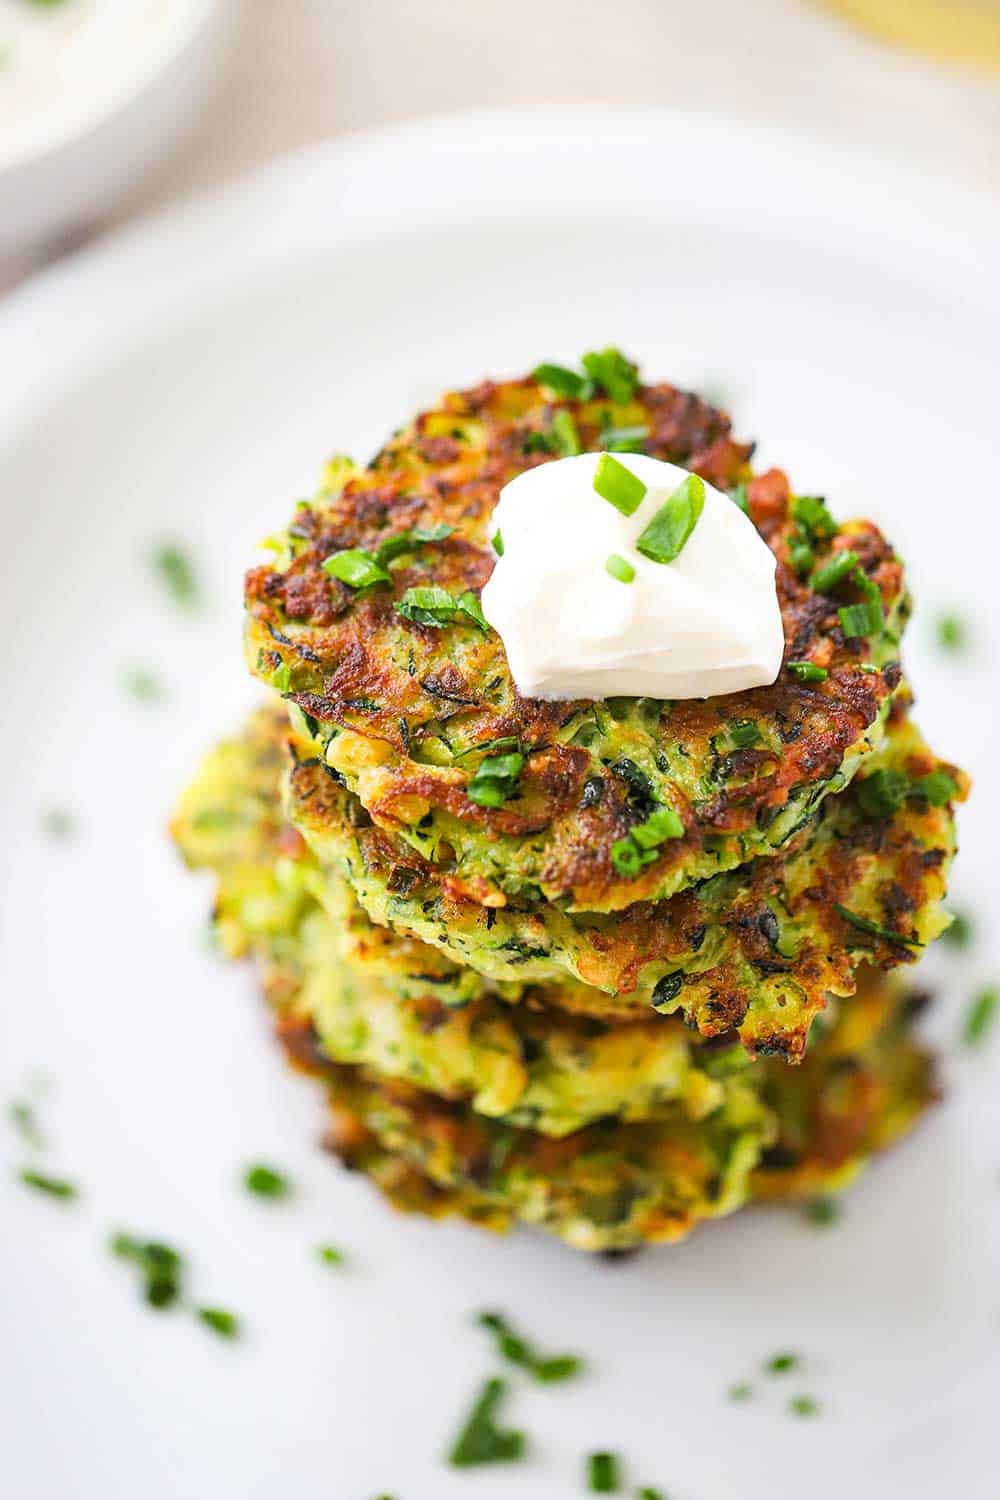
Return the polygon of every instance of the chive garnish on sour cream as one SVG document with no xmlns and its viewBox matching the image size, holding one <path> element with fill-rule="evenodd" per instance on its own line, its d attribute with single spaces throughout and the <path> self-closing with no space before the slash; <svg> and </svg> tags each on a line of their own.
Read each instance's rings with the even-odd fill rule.
<svg viewBox="0 0 1000 1500">
<path fill-rule="evenodd" d="M 705 500 L 704 482 L 696 475 L 690 473 L 660 508 L 636 541 L 637 550 L 652 561 L 663 564 L 670 563 L 678 557 L 689 539 L 703 511 Z"/>
<path fill-rule="evenodd" d="M 593 490 L 623 515 L 630 516 L 635 513 L 647 493 L 647 486 L 624 465 L 607 453 L 602 453 L 599 457 L 593 480 Z"/>
<path fill-rule="evenodd" d="M 605 571 L 613 578 L 620 582 L 627 584 L 633 582 L 635 578 L 635 567 L 617 553 L 612 553 L 607 559 L 605 565 Z"/>
</svg>

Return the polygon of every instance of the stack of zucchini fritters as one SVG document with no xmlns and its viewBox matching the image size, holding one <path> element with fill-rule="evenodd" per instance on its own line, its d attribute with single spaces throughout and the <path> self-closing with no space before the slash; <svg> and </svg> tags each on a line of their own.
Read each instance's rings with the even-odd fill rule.
<svg viewBox="0 0 1000 1500">
<path fill-rule="evenodd" d="M 728 1213 L 750 1199 L 807 1196 L 842 1186 L 868 1156 L 905 1132 L 935 1095 L 932 1062 L 910 1034 L 915 1004 L 886 971 L 914 959 L 948 922 L 941 908 L 964 775 L 936 760 L 912 723 L 898 656 L 908 604 L 900 561 L 871 522 L 838 523 L 818 497 L 794 497 L 781 471 L 754 474 L 723 413 L 668 385 L 649 385 L 609 350 L 586 381 L 525 378 L 451 394 L 393 438 L 363 471 L 335 460 L 316 499 L 299 505 L 271 563 L 247 575 L 249 667 L 279 696 L 209 757 L 179 806 L 173 831 L 189 863 L 217 875 L 216 932 L 227 954 L 253 953 L 289 1055 L 324 1079 L 330 1097 L 330 1145 L 401 1206 L 502 1227 L 515 1220 L 540 1225 L 581 1249 L 613 1250 L 682 1237 L 698 1220 Z M 521 699 L 477 601 L 493 566 L 490 517 L 501 487 L 520 471 L 575 450 L 638 450 L 697 472 L 744 507 L 775 554 L 787 661 L 774 685 L 710 700 L 558 702 Z M 681 814 L 684 835 L 623 860 L 633 830 L 664 806 Z M 866 634 L 845 633 L 868 614 Z"/>
</svg>

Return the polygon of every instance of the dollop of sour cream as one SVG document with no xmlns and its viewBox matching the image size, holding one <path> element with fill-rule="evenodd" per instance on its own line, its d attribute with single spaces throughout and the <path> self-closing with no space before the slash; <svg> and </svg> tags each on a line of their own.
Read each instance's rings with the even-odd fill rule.
<svg viewBox="0 0 1000 1500">
<path fill-rule="evenodd" d="M 646 485 L 646 494 L 631 515 L 625 515 L 593 488 L 600 454 L 589 453 L 542 464 L 521 474 L 503 488 L 492 519 L 503 548 L 481 598 L 484 615 L 503 641 L 513 678 L 522 696 L 550 699 L 597 699 L 616 696 L 646 696 L 661 699 L 705 698 L 772 683 L 780 670 L 784 644 L 782 619 L 775 586 L 776 560 L 747 515 L 730 498 L 704 482 L 704 507 L 678 556 L 668 563 L 656 562 L 639 552 L 635 543 L 665 502 L 690 477 L 687 470 L 648 456 L 616 453 L 612 457 Z M 606 562 L 616 555 L 635 573 L 628 583 L 608 574 Z"/>
</svg>

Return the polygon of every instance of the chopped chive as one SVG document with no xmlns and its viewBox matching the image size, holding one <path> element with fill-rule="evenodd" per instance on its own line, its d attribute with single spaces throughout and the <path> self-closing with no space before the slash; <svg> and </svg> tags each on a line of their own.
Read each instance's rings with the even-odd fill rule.
<svg viewBox="0 0 1000 1500">
<path fill-rule="evenodd" d="M 826 680 L 829 674 L 827 669 L 810 661 L 802 660 L 787 662 L 787 668 L 797 680 L 804 683 L 813 682 L 820 682 Z"/>
<path fill-rule="evenodd" d="M 492 546 L 498 557 L 504 555 L 504 545 L 501 531 L 498 527 L 492 538 Z"/>
<path fill-rule="evenodd" d="M 185 1265 L 183 1258 L 174 1248 L 161 1241 L 140 1239 L 128 1233 L 118 1231 L 111 1240 L 111 1250 L 116 1257 L 136 1264 L 143 1277 L 145 1302 L 158 1310 L 163 1310 L 173 1305 L 181 1295 Z"/>
<path fill-rule="evenodd" d="M 657 809 L 643 822 L 634 826 L 626 838 L 615 841 L 611 849 L 612 863 L 617 873 L 626 878 L 633 878 L 640 873 L 643 867 L 657 859 L 656 851 L 663 843 L 684 836 L 684 822 L 673 808 L 662 807 Z"/>
<path fill-rule="evenodd" d="M 469 799 L 478 805 L 490 808 L 500 807 L 517 794 L 519 779 L 526 760 L 522 752 L 514 752 L 485 758 L 476 769 L 466 788 Z"/>
<path fill-rule="evenodd" d="M 602 351 L 592 351 L 583 356 L 581 363 L 594 385 L 605 392 L 612 402 L 622 406 L 631 401 L 639 385 L 637 367 L 625 358 L 618 349 L 610 347 Z"/>
<path fill-rule="evenodd" d="M 820 1410 L 819 1404 L 813 1397 L 806 1395 L 799 1395 L 789 1400 L 789 1411 L 793 1414 L 800 1417 L 812 1417 L 818 1415 Z"/>
<path fill-rule="evenodd" d="M 853 572 L 860 562 L 855 551 L 848 549 L 836 554 L 825 564 L 820 567 L 813 573 L 811 581 L 813 588 L 820 592 L 829 592 Z"/>
<path fill-rule="evenodd" d="M 361 589 L 392 581 L 388 570 L 376 556 L 360 548 L 353 548 L 333 553 L 322 562 L 322 570 L 354 590 Z"/>
<path fill-rule="evenodd" d="M 655 562 L 665 564 L 672 562 L 678 557 L 689 539 L 702 513 L 705 497 L 704 483 L 698 475 L 690 474 L 659 509 L 635 543 L 638 551 Z"/>
<path fill-rule="evenodd" d="M 428 528 L 416 526 L 388 538 L 378 545 L 375 555 L 375 562 L 384 569 L 392 561 L 408 552 L 414 551 L 423 546 L 443 541 L 452 535 L 455 528 L 445 523 Z M 347 554 L 334 554 L 342 556 Z"/>
<path fill-rule="evenodd" d="M 788 1352 L 781 1352 L 770 1357 L 765 1363 L 763 1367 L 768 1374 L 783 1374 L 798 1368 L 801 1359 L 796 1354 Z"/>
<path fill-rule="evenodd" d="M 903 806 L 911 787 L 910 779 L 905 773 L 889 768 L 882 768 L 858 781 L 858 802 L 864 812 L 872 817 L 891 817 Z"/>
<path fill-rule="evenodd" d="M 734 720 L 730 726 L 729 736 L 735 748 L 739 749 L 752 747 L 761 742 L 762 735 L 758 726 L 753 720 Z"/>
<path fill-rule="evenodd" d="M 985 1041 L 1000 1016 L 1000 990 L 991 987 L 983 990 L 973 999 L 968 1009 L 963 1026 L 962 1037 L 964 1044 L 968 1047 L 975 1047 Z"/>
<path fill-rule="evenodd" d="M 923 946 L 918 938 L 900 933 L 880 925 L 861 915 L 853 912 L 838 903 L 834 903 L 834 908 L 845 921 L 860 931 L 903 946 L 912 947 L 919 947 Z"/>
<path fill-rule="evenodd" d="M 279 665 L 272 673 L 270 679 L 270 686 L 277 692 L 282 695 L 290 693 L 292 689 L 291 666 L 287 661 L 282 660 Z"/>
<path fill-rule="evenodd" d="M 289 1196 L 291 1192 L 291 1182 L 285 1175 L 268 1165 L 261 1163 L 257 1163 L 249 1166 L 244 1172 L 243 1183 L 247 1190 L 260 1197 L 271 1199 L 280 1199 Z"/>
<path fill-rule="evenodd" d="M 727 1399 L 733 1402 L 741 1403 L 750 1400 L 753 1394 L 752 1387 L 749 1382 L 739 1382 L 729 1387 L 727 1394 Z"/>
<path fill-rule="evenodd" d="M 36 1150 L 44 1149 L 45 1140 L 38 1124 L 34 1106 L 26 1100 L 14 1100 L 9 1107 L 9 1118 L 24 1143 Z"/>
<path fill-rule="evenodd" d="M 650 1486 L 640 1486 L 636 1491 L 636 1500 L 666 1500 L 666 1497 L 662 1491 Z"/>
<path fill-rule="evenodd" d="M 542 453 L 551 453 L 555 451 L 556 445 L 554 437 L 549 433 L 537 430 L 530 430 L 525 435 L 522 442 L 522 450 L 525 454 Z"/>
<path fill-rule="evenodd" d="M 44 1174 L 28 1168 L 22 1168 L 17 1175 L 22 1184 L 51 1197 L 66 1201 L 75 1199 L 78 1195 L 78 1187 L 68 1180 Z"/>
<path fill-rule="evenodd" d="M 815 554 L 811 545 L 805 541 L 796 541 L 791 544 L 789 551 L 789 559 L 792 569 L 800 579 L 805 577 L 813 567 L 815 562 Z"/>
<path fill-rule="evenodd" d="M 953 912 L 950 924 L 941 934 L 941 941 L 956 948 L 963 949 L 968 947 L 971 943 L 973 935 L 973 924 L 968 915 L 960 912 Z"/>
<path fill-rule="evenodd" d="M 602 453 L 598 459 L 593 481 L 593 489 L 624 516 L 631 516 L 637 510 L 647 492 L 647 486 L 625 466 L 607 453 Z"/>
<path fill-rule="evenodd" d="M 740 481 L 728 491 L 728 498 L 745 514 L 750 515 L 750 509 L 747 482 Z"/>
<path fill-rule="evenodd" d="M 798 496 L 793 499 L 791 506 L 791 515 L 803 529 L 810 540 L 832 538 L 837 532 L 837 525 L 827 508 L 825 500 L 821 497 L 813 496 Z"/>
<path fill-rule="evenodd" d="M 845 639 L 855 639 L 867 637 L 881 629 L 884 623 L 884 615 L 881 603 L 867 602 L 844 606 L 838 610 L 838 616 Z"/>
<path fill-rule="evenodd" d="M 585 399 L 589 392 L 590 380 L 567 368 L 553 363 L 541 363 L 532 371 L 532 379 L 557 395 L 569 399 Z"/>
<path fill-rule="evenodd" d="M 837 1221 L 841 1214 L 841 1206 L 838 1200 L 830 1196 L 820 1196 L 807 1201 L 803 1209 L 804 1217 L 811 1223 L 819 1227 L 828 1227 Z"/>
<path fill-rule="evenodd" d="M 613 578 L 623 583 L 628 584 L 632 582 L 636 576 L 634 567 L 625 559 L 618 554 L 614 553 L 607 558 L 605 565 L 605 571 Z"/>
<path fill-rule="evenodd" d="M 326 1244 L 318 1248 L 317 1253 L 319 1258 L 325 1265 L 332 1266 L 342 1266 L 345 1262 L 345 1255 L 343 1251 L 332 1245 Z"/>
<path fill-rule="evenodd" d="M 633 425 L 635 426 L 618 427 L 610 426 L 603 429 L 600 435 L 600 446 L 604 451 L 615 452 L 643 452 L 650 433 L 649 427 L 645 425 Z"/>
<path fill-rule="evenodd" d="M 945 806 L 957 796 L 958 788 L 954 778 L 947 772 L 939 768 L 929 774 L 914 779 L 910 785 L 911 795 L 924 799 L 935 807 Z"/>
<path fill-rule="evenodd" d="M 414 623 L 434 628 L 442 628 L 455 622 L 457 616 L 464 615 L 471 619 L 484 632 L 490 628 L 482 612 L 480 601 L 472 591 L 466 591 L 456 597 L 444 589 L 436 586 L 419 586 L 407 589 L 395 608 L 402 617 Z"/>
<path fill-rule="evenodd" d="M 552 421 L 552 434 L 559 452 L 564 456 L 577 456 L 581 451 L 581 444 L 578 430 L 573 416 L 568 409 L 560 409 L 554 415 Z"/>
<path fill-rule="evenodd" d="M 240 1332 L 240 1324 L 237 1316 L 230 1311 L 212 1306 L 201 1306 L 196 1309 L 196 1315 L 201 1322 L 221 1337 L 228 1339 L 234 1339 L 238 1337 Z"/>
<path fill-rule="evenodd" d="M 529 1371 L 535 1378 L 544 1383 L 553 1383 L 572 1378 L 583 1369 L 583 1360 L 576 1355 L 539 1356 L 528 1341 L 516 1334 L 504 1316 L 495 1312 L 485 1312 L 477 1316 L 478 1324 L 493 1334 L 498 1351 L 503 1357 Z"/>
<path fill-rule="evenodd" d="M 136 701 L 146 703 L 156 702 L 164 696 L 161 680 L 152 670 L 141 666 L 131 666 L 125 670 L 123 681 L 125 692 Z"/>
<path fill-rule="evenodd" d="M 936 624 L 936 639 L 940 648 L 949 652 L 958 652 L 962 650 L 968 645 L 969 631 L 966 622 L 960 617 L 954 614 L 946 614 L 938 617 Z"/>
<path fill-rule="evenodd" d="M 610 1452 L 605 1451 L 594 1453 L 588 1456 L 587 1465 L 589 1488 L 592 1493 L 619 1493 L 621 1480 L 620 1463 L 618 1456 Z"/>
<path fill-rule="evenodd" d="M 495 1415 L 507 1392 L 507 1381 L 494 1377 L 485 1383 L 449 1454 L 450 1465 L 458 1467 L 468 1467 L 495 1462 L 509 1462 L 521 1459 L 526 1449 L 525 1435 L 521 1431 L 499 1428 L 495 1421 Z"/>
<path fill-rule="evenodd" d="M 54 807 L 43 811 L 40 816 L 39 821 L 42 832 L 51 838 L 64 839 L 72 835 L 75 830 L 75 824 L 72 814 L 63 808 Z"/>
<path fill-rule="evenodd" d="M 184 550 L 174 544 L 165 544 L 157 549 L 152 556 L 152 565 L 175 602 L 183 607 L 190 608 L 198 602 L 199 589 L 194 568 L 189 556 Z"/>
</svg>

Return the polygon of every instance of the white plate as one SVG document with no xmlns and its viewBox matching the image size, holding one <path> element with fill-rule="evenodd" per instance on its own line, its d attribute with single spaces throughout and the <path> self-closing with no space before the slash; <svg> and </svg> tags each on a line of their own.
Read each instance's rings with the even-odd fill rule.
<svg viewBox="0 0 1000 1500">
<path fill-rule="evenodd" d="M 440 389 L 617 341 L 654 374 L 718 391 L 801 487 L 884 521 L 909 561 L 920 612 L 906 648 L 934 742 L 978 776 L 955 888 L 980 916 L 980 941 L 968 962 L 942 957 L 938 1033 L 950 1050 L 971 986 L 1000 968 L 990 917 L 995 883 L 996 348 L 1000 220 L 990 207 L 900 168 L 744 126 L 704 119 L 593 114 L 446 120 L 326 147 L 112 242 L 31 285 L 0 314 L 0 491 L 5 499 L 3 825 L 1 1091 L 10 1098 L 36 1068 L 54 1080 L 42 1107 L 50 1168 L 79 1177 L 86 1194 L 76 1209 L 31 1196 L 10 1179 L 23 1154 L 5 1137 L 0 1246 L 0 1438 L 5 1492 L 22 1500 L 120 1496 L 441 1500 L 468 1494 L 548 1499 L 582 1493 L 582 1454 L 597 1447 L 622 1451 L 633 1482 L 661 1485 L 676 1500 L 772 1500 L 776 1496 L 996 1496 L 998 1353 L 997 1049 L 952 1061 L 950 1099 L 914 1138 L 859 1183 L 837 1228 L 820 1233 L 792 1214 L 755 1212 L 703 1230 L 682 1245 L 611 1268 L 527 1233 L 505 1239 L 391 1216 L 372 1191 L 314 1150 L 322 1109 L 312 1086 L 289 1077 L 269 1039 L 250 973 L 219 966 L 200 945 L 208 888 L 183 874 L 162 832 L 172 798 L 200 754 L 254 699 L 239 656 L 241 570 L 335 448 L 366 455 L 401 418 Z M 536 1442 L 530 1465 L 466 1475 L 444 1468 L 441 1455 L 479 1378 L 497 1367 L 470 1314 L 497 1305 L 548 1347 L 587 1353 L 593 1373 L 561 1389 L 517 1385 L 511 1413 Z M 249 1325 L 243 1345 L 226 1346 L 185 1317 L 149 1314 L 103 1242 L 117 1224 L 165 1236 L 190 1250 L 195 1294 L 237 1308 Z M 187 620 L 166 605 L 146 566 L 150 546 L 165 535 L 196 547 L 212 607 Z M 242 1163 L 260 1156 L 287 1166 L 300 1185 L 296 1202 L 272 1208 L 247 1199 L 237 1184 Z M 977 652 L 952 664 L 928 646 L 930 617 L 948 604 L 977 618 Z M 141 707 L 122 696 L 123 665 L 152 663 L 169 686 L 164 705 Z M 79 836 L 54 844 L 37 831 L 40 807 L 72 808 Z M 805 1370 L 784 1382 L 757 1376 L 761 1359 L 785 1346 L 802 1352 Z M 339 1274 L 315 1265 L 311 1247 L 327 1237 L 347 1246 L 352 1263 Z M 822 1401 L 821 1418 L 795 1421 L 784 1405 L 800 1389 Z M 747 1406 L 727 1404 L 726 1386 L 750 1376 L 757 1394 Z"/>
</svg>

